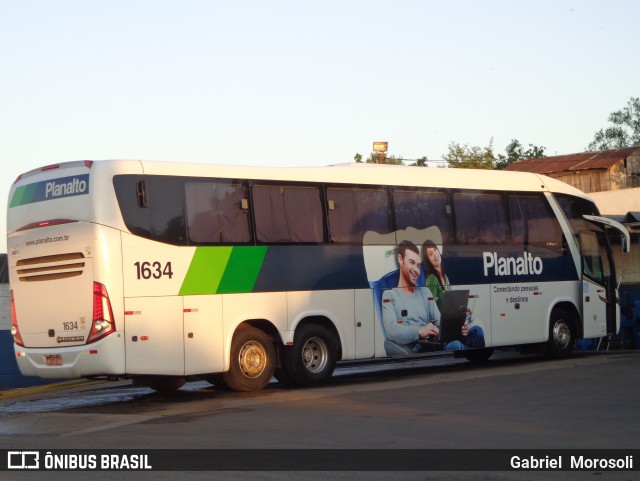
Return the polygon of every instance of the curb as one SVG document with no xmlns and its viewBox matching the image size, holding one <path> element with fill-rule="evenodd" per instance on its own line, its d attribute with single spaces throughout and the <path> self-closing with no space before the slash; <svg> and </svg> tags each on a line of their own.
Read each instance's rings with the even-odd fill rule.
<svg viewBox="0 0 640 481">
<path fill-rule="evenodd" d="M 58 382 L 37 386 L 18 388 L 11 390 L 0 391 L 0 400 L 8 399 L 40 393 L 76 387 L 86 385 L 96 384 L 106 382 L 103 380 L 95 380 L 79 379 L 77 380 Z"/>
</svg>

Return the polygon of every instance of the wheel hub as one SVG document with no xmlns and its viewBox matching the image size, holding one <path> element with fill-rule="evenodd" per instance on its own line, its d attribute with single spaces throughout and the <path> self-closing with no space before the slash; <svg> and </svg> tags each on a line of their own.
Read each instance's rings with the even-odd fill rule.
<svg viewBox="0 0 640 481">
<path fill-rule="evenodd" d="M 555 343 L 561 348 L 565 348 L 569 345 L 571 337 L 570 329 L 568 325 L 564 322 L 557 322 L 554 327 L 553 331 L 553 335 Z"/>
<path fill-rule="evenodd" d="M 266 351 L 262 345 L 254 341 L 250 341 L 243 345 L 239 353 L 239 365 L 244 375 L 251 378 L 259 377 L 266 367 L 267 355 Z"/>
<path fill-rule="evenodd" d="M 322 371 L 326 366 L 328 359 L 327 347 L 322 339 L 315 337 L 308 340 L 303 347 L 302 352 L 302 358 L 305 368 L 309 371 L 314 373 Z"/>
</svg>

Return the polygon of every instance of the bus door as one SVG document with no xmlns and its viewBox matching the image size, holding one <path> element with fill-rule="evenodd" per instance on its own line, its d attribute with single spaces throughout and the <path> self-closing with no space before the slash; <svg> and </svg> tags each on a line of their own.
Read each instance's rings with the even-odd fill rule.
<svg viewBox="0 0 640 481">
<path fill-rule="evenodd" d="M 609 244 L 605 232 L 600 230 L 582 231 L 579 236 L 582 262 L 582 287 L 584 338 L 601 337 L 608 334 L 614 334 L 618 331 L 617 320 L 617 310 L 615 277 Z"/>
</svg>

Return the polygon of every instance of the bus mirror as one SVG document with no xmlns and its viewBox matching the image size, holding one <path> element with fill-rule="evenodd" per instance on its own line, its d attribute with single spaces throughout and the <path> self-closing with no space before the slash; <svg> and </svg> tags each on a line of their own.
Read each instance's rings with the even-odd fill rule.
<svg viewBox="0 0 640 481">
<path fill-rule="evenodd" d="M 622 247 L 622 251 L 625 255 L 626 254 L 630 252 L 630 246 L 628 240 L 630 239 L 626 238 L 628 237 L 622 236 L 621 241 Z"/>
<path fill-rule="evenodd" d="M 622 251 L 625 255 L 630 252 L 630 235 L 627 229 L 620 223 L 611 219 L 603 217 L 590 215 L 584 215 L 583 217 L 587 220 L 596 224 L 603 224 L 604 226 L 612 228 L 616 230 L 620 233 Z"/>
</svg>

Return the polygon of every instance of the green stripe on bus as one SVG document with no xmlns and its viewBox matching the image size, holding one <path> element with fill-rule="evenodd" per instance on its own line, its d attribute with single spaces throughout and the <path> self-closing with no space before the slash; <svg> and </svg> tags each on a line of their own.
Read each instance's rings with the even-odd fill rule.
<svg viewBox="0 0 640 481">
<path fill-rule="evenodd" d="M 32 201 L 34 193 L 36 189 L 37 184 L 29 184 L 29 185 L 18 187 L 15 191 L 9 207 L 16 207 L 25 204 L 29 203 Z"/>
<path fill-rule="evenodd" d="M 233 247 L 232 253 L 217 291 L 219 293 L 233 293 L 252 292 L 255 283 L 262 266 L 267 250 L 266 246 L 247 247 L 241 246 Z"/>
<path fill-rule="evenodd" d="M 197 247 L 178 295 L 190 295 L 213 294 L 217 291 L 226 268 L 233 249 L 233 247 Z"/>
</svg>

